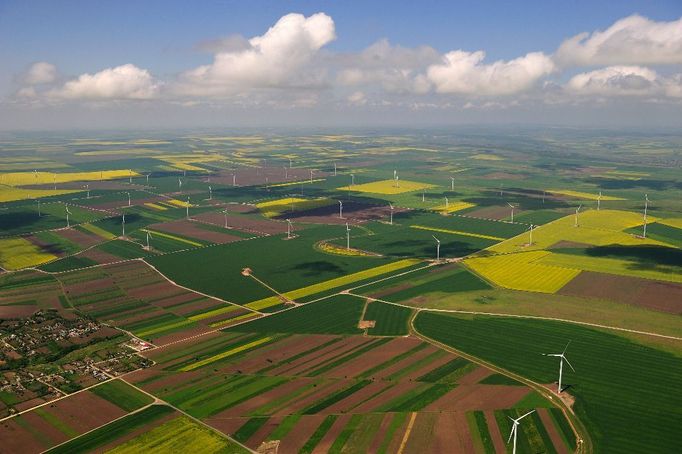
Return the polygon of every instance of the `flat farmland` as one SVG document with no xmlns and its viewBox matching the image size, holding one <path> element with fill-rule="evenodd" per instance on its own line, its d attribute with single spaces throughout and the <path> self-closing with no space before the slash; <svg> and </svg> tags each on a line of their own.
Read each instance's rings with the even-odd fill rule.
<svg viewBox="0 0 682 454">
<path fill-rule="evenodd" d="M 635 343 L 620 336 L 572 324 L 558 322 L 477 316 L 462 318 L 455 316 L 421 312 L 415 321 L 415 327 L 421 334 L 541 383 L 551 384 L 556 380 L 557 364 L 546 357 L 542 353 L 561 351 L 567 342 L 571 341 L 567 355 L 577 372 L 564 369 L 564 382 L 570 386 L 567 392 L 575 397 L 574 411 L 592 434 L 595 452 L 672 452 L 682 443 L 676 425 L 682 415 L 679 395 L 663 391 L 682 379 L 682 361 L 679 357 Z"/>
<path fill-rule="evenodd" d="M 315 244 L 334 235 L 340 235 L 344 232 L 325 226 L 301 230 L 295 239 L 287 240 L 281 236 L 272 236 L 161 256 L 154 257 L 147 259 L 154 267 L 179 284 L 240 304 L 245 304 L 272 296 L 272 292 L 254 280 L 241 274 L 242 270 L 247 267 L 251 269 L 254 275 L 266 281 L 268 285 L 280 292 L 287 292 L 364 270 L 387 264 L 393 260 L 377 257 L 335 256 L 314 249 Z M 253 254 L 254 249 L 268 252 Z M 271 256 L 277 256 L 279 260 L 271 260 Z"/>
<path fill-rule="evenodd" d="M 197 342 L 180 343 L 144 354 L 157 363 L 149 370 L 133 373 L 128 380 L 256 450 L 264 442 L 279 440 L 282 452 L 342 449 L 359 452 L 382 446 L 390 452 L 396 451 L 404 438 L 413 444 L 406 452 L 439 452 L 452 441 L 461 446 L 470 446 L 480 438 L 490 438 L 491 431 L 499 437 L 506 436 L 507 426 L 498 426 L 494 415 L 514 414 L 529 408 L 549 409 L 551 404 L 535 397 L 531 390 L 514 382 L 485 381 L 493 372 L 414 338 L 368 337 L 331 334 L 277 334 L 282 328 L 273 327 L 270 333 L 249 331 L 253 322 Z M 572 436 L 569 428 L 565 441 L 558 437 L 553 440 L 541 434 L 566 430 L 559 412 L 554 419 L 539 420 L 522 436 L 526 442 L 551 451 L 566 452 Z M 329 333 L 334 321 L 321 319 L 317 331 Z M 486 424 L 476 423 L 475 412 L 488 412 L 491 416 Z M 432 432 L 432 426 L 444 427 L 455 423 L 461 430 Z M 284 312 L 267 318 L 280 319 L 282 327 L 288 328 Z M 416 449 L 425 442 L 425 450 Z M 339 318 L 351 317 L 340 313 Z"/>
</svg>

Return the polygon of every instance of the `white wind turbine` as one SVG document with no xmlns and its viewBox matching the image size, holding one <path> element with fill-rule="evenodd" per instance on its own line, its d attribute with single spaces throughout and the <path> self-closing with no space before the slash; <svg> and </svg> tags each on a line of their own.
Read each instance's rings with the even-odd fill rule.
<svg viewBox="0 0 682 454">
<path fill-rule="evenodd" d="M 451 179 L 451 190 L 454 191 L 454 187 L 455 179 L 454 177 L 450 177 Z"/>
<path fill-rule="evenodd" d="M 440 261 L 440 249 L 441 243 L 439 239 L 433 235 L 431 236 L 436 240 L 437 244 L 437 255 L 436 260 L 439 261 Z"/>
<path fill-rule="evenodd" d="M 292 224 L 290 219 L 286 219 L 287 225 L 287 239 L 291 239 L 291 232 Z"/>
<path fill-rule="evenodd" d="M 223 210 L 224 218 L 224 228 L 228 229 L 228 217 L 227 219 L 228 212 L 226 209 L 224 212 Z"/>
<path fill-rule="evenodd" d="M 284 171 L 284 176 L 285 180 L 288 179 L 288 170 L 286 166 L 283 167 Z"/>
<path fill-rule="evenodd" d="M 314 170 L 311 169 L 310 172 L 310 183 L 314 182 L 313 181 L 313 174 Z"/>
<path fill-rule="evenodd" d="M 533 243 L 533 230 L 536 226 L 532 224 L 531 223 L 529 230 L 529 245 L 530 247 Z"/>
<path fill-rule="evenodd" d="M 393 174 L 394 186 L 397 187 L 397 180 L 398 176 L 397 174 L 397 170 L 394 170 Z"/>
<path fill-rule="evenodd" d="M 132 171 L 133 170 L 129 169 L 129 184 L 132 184 Z"/>
<path fill-rule="evenodd" d="M 128 202 L 128 207 L 132 206 L 131 205 L 131 197 L 129 192 L 127 192 Z"/>
<path fill-rule="evenodd" d="M 597 209 L 599 212 L 600 208 L 600 204 L 602 196 L 602 192 L 600 190 L 598 195 L 597 202 Z"/>
<path fill-rule="evenodd" d="M 645 194 L 645 203 L 643 221 L 644 221 L 643 228 L 643 238 L 646 238 L 647 222 L 647 214 L 649 201 L 648 196 L 648 194 Z"/>
<path fill-rule="evenodd" d="M 38 198 L 39 199 L 35 199 L 37 200 L 38 208 L 38 217 L 41 217 L 41 212 L 40 199 Z"/>
<path fill-rule="evenodd" d="M 522 419 L 534 412 L 536 410 L 531 410 L 518 418 L 514 419 L 510 417 L 509 418 L 513 423 L 512 429 L 507 444 L 511 441 L 513 436 L 513 449 L 511 453 L 516 454 L 517 437 L 518 431 L 518 427 L 521 419 Z"/>
<path fill-rule="evenodd" d="M 422 196 L 422 201 L 424 204 L 425 200 L 425 189 L 423 189 Z"/>
<path fill-rule="evenodd" d="M 182 190 L 182 181 L 179 177 L 178 180 L 179 192 L 183 191 Z"/>
<path fill-rule="evenodd" d="M 337 164 L 335 160 L 334 163 L 334 176 L 337 176 Z"/>
<path fill-rule="evenodd" d="M 189 210 L 190 202 L 190 198 L 188 195 L 187 199 L 186 208 L 186 218 L 189 219 Z"/>
<path fill-rule="evenodd" d="M 559 377 L 558 384 L 558 394 L 562 393 L 562 384 L 563 364 L 564 360 L 575 373 L 575 370 L 570 363 L 566 357 L 565 354 L 570 343 L 570 340 L 564 349 L 562 353 L 554 354 L 543 354 L 544 356 L 559 357 L 560 359 Z"/>
<path fill-rule="evenodd" d="M 575 212 L 575 218 L 574 227 L 578 227 L 579 226 L 578 219 L 578 215 L 580 210 L 582 206 L 583 205 L 579 205 Z"/>
<path fill-rule="evenodd" d="M 289 162 L 289 167 L 291 170 L 292 166 L 292 159 L 290 158 L 288 158 Z"/>
<path fill-rule="evenodd" d="M 90 195 L 89 184 L 87 184 L 85 185 L 87 192 L 87 199 L 90 199 Z"/>
<path fill-rule="evenodd" d="M 343 219 L 343 205 L 342 201 L 339 200 L 338 202 L 339 204 L 339 218 L 342 219 Z"/>
<path fill-rule="evenodd" d="M 69 216 L 71 213 L 67 206 L 65 204 L 66 214 L 67 228 L 71 227 L 70 226 Z"/>
<path fill-rule="evenodd" d="M 515 208 L 511 203 L 507 202 L 509 206 L 511 209 L 511 221 L 513 224 L 514 220 L 514 208 Z"/>
<path fill-rule="evenodd" d="M 208 188 L 209 190 L 209 199 L 207 200 L 212 200 L 212 188 L 209 184 Z"/>
<path fill-rule="evenodd" d="M 449 201 L 447 196 L 445 196 L 445 208 L 447 209 L 449 206 Z"/>
<path fill-rule="evenodd" d="M 146 185 L 149 185 L 149 178 L 150 174 L 148 172 L 146 175 Z"/>
<path fill-rule="evenodd" d="M 350 248 L 350 232 L 351 230 L 348 223 L 346 223 L 346 227 L 347 245 L 347 250 L 351 249 Z"/>
<path fill-rule="evenodd" d="M 390 225 L 393 225 L 393 218 L 394 206 L 390 203 L 389 202 L 390 214 Z"/>
<path fill-rule="evenodd" d="M 395 187 L 398 188 L 399 188 L 399 178 L 400 177 L 396 176 L 395 183 Z"/>
<path fill-rule="evenodd" d="M 232 178 L 232 186 L 235 187 L 236 185 L 236 173 L 233 173 Z"/>
<path fill-rule="evenodd" d="M 355 182 L 355 178 L 354 174 L 351 173 L 350 175 L 351 177 L 351 187 L 354 186 Z"/>
<path fill-rule="evenodd" d="M 149 251 L 151 250 L 150 244 L 150 240 L 151 234 L 149 230 L 146 230 L 146 250 Z"/>
<path fill-rule="evenodd" d="M 125 213 L 122 213 L 122 237 L 125 237 Z"/>
</svg>

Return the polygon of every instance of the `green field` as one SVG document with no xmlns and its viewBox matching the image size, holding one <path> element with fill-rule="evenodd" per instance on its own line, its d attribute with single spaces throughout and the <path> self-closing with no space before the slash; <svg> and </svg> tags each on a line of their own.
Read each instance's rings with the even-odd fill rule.
<svg viewBox="0 0 682 454">
<path fill-rule="evenodd" d="M 368 334 L 382 336 L 400 336 L 408 334 L 408 321 L 412 311 L 411 309 L 378 302 L 373 302 L 368 304 L 365 314 L 364 320 L 371 320 L 375 321 L 375 327 L 367 329 Z"/>
<path fill-rule="evenodd" d="M 113 380 L 95 387 L 91 389 L 91 392 L 113 403 L 128 412 L 136 410 L 153 402 L 153 398 L 137 390 L 128 384 L 120 380 Z"/>
<path fill-rule="evenodd" d="M 556 380 L 557 363 L 541 354 L 561 351 L 569 340 L 571 341 L 567 355 L 577 372 L 564 369 L 564 383 L 570 386 L 568 392 L 576 397 L 575 411 L 589 431 L 596 452 L 613 453 L 632 452 L 665 453 L 674 452 L 682 442 L 682 436 L 677 427 L 682 415 L 682 401 L 679 393 L 667 392 L 682 380 L 682 360 L 670 354 L 634 343 L 617 335 L 566 323 L 478 316 L 466 318 L 423 312 L 415 319 L 415 326 L 419 333 L 541 383 L 551 383 Z"/>
</svg>

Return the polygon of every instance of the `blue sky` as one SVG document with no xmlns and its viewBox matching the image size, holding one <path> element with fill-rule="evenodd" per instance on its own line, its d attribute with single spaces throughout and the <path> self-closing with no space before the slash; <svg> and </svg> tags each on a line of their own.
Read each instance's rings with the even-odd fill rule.
<svg viewBox="0 0 682 454">
<path fill-rule="evenodd" d="M 443 79 L 457 77 L 458 69 L 451 67 L 436 81 L 428 69 L 449 52 L 459 50 L 468 52 L 485 51 L 485 59 L 477 65 L 499 61 L 508 62 L 532 52 L 541 52 L 551 58 L 564 41 L 582 32 L 605 30 L 621 19 L 638 14 L 655 24 L 671 23 L 682 18 L 682 4 L 679 0 L 639 1 L 525 1 L 513 2 L 469 1 L 464 2 L 444 1 L 399 2 L 393 1 L 208 1 L 198 2 L 176 1 L 0 1 L 0 98 L 6 99 L 0 107 L 0 116 L 27 109 L 17 98 L 17 93 L 26 94 L 25 75 L 34 62 L 48 62 L 58 75 L 48 88 L 41 86 L 31 91 L 31 112 L 54 116 L 60 109 L 77 119 L 79 110 L 92 112 L 92 106 L 76 105 L 75 96 L 70 96 L 67 105 L 56 106 L 55 95 L 42 111 L 38 105 L 41 96 L 64 92 L 60 85 L 80 76 L 126 65 L 148 72 L 158 86 L 146 99 L 157 99 L 155 110 L 171 99 L 189 104 L 205 102 L 205 92 L 170 89 L 183 74 L 203 65 L 211 65 L 219 51 L 207 52 L 203 43 L 233 35 L 240 35 L 246 39 L 262 35 L 288 13 L 301 13 L 305 18 L 320 12 L 331 18 L 336 39 L 327 40 L 290 72 L 267 81 L 267 89 L 300 86 L 302 78 L 312 87 L 326 92 L 317 98 L 315 108 L 339 109 L 338 100 L 356 96 L 355 108 L 390 103 L 409 105 L 406 92 L 413 95 L 415 105 L 455 106 L 510 104 L 509 94 L 526 96 L 539 86 L 561 85 L 577 74 L 598 68 L 615 68 L 621 61 L 617 58 L 587 60 L 546 69 L 529 83 L 524 82 L 508 90 L 486 90 L 486 85 L 477 85 L 467 92 L 458 82 Z M 340 67 L 355 66 L 349 61 L 383 37 L 393 46 L 409 49 L 427 46 L 434 52 L 421 67 L 415 63 L 399 63 L 401 72 L 408 69 L 421 88 L 397 89 L 374 76 L 363 78 L 367 83 L 338 84 Z M 621 58 L 622 64 L 657 71 L 654 77 L 640 70 L 611 74 L 609 81 L 641 79 L 658 87 L 670 87 L 675 78 L 662 78 L 679 73 L 680 63 L 664 56 L 660 60 Z M 118 112 L 140 112 L 140 105 L 121 106 L 121 99 L 140 98 L 115 89 L 116 94 L 98 98 L 88 90 L 88 102 L 98 101 L 98 111 L 104 109 L 101 100 L 115 98 Z M 222 108 L 234 113 L 234 96 L 248 93 L 264 99 L 263 86 L 239 86 L 239 93 L 221 91 Z M 613 97 L 611 85 L 598 93 Z M 400 122 L 401 116 L 397 107 L 390 115 Z M 625 100 L 631 105 L 634 91 L 630 89 Z M 487 97 L 484 102 L 477 96 L 479 88 Z M 282 97 L 290 104 L 295 96 L 287 94 Z M 326 75 L 314 74 L 315 84 L 308 81 L 317 70 Z M 418 78 L 429 76 L 428 87 Z M 262 100 L 257 109 L 261 112 L 266 101 Z M 387 99 L 380 99 L 382 90 Z"/>
</svg>

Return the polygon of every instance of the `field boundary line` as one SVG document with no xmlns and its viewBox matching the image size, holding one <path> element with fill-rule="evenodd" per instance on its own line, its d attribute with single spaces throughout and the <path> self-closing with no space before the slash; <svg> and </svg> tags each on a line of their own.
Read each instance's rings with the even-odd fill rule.
<svg viewBox="0 0 682 454">
<path fill-rule="evenodd" d="M 412 412 L 409 420 L 408 425 L 401 441 L 401 443 L 397 452 L 397 454 L 402 454 L 403 451 L 411 433 L 415 420 L 416 420 L 417 412 Z"/>
<path fill-rule="evenodd" d="M 664 338 L 674 340 L 682 341 L 681 337 L 631 329 L 588 322 L 579 321 L 559 318 L 529 315 L 513 314 L 473 311 L 451 309 L 419 308 L 399 303 L 392 302 L 376 298 L 372 298 L 376 301 L 401 307 L 407 308 L 418 311 L 423 311 L 472 315 L 479 315 L 499 317 L 506 317 L 528 319 L 543 320 L 577 324 L 587 326 L 598 328 L 607 329 Z M 362 298 L 366 298 L 366 296 L 347 292 L 350 295 Z"/>
</svg>

